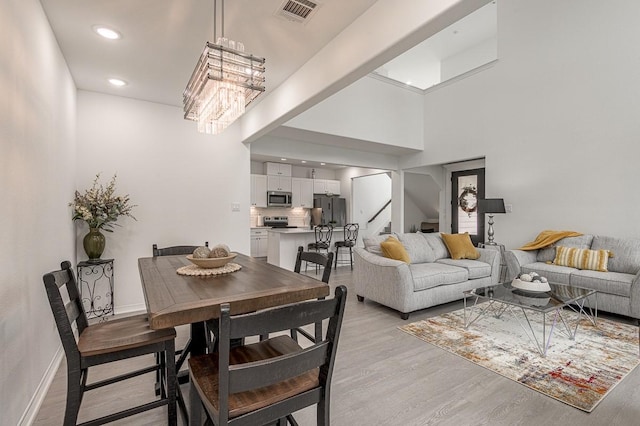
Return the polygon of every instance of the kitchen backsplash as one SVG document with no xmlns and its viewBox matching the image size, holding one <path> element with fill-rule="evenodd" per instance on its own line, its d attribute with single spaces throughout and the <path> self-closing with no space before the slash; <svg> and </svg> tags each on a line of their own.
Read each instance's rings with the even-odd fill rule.
<svg viewBox="0 0 640 426">
<path fill-rule="evenodd" d="M 265 216 L 285 216 L 289 218 L 289 226 L 308 227 L 310 223 L 310 209 L 298 208 L 259 208 L 251 207 L 250 217 L 251 217 L 251 227 L 262 226 L 262 221 Z"/>
</svg>

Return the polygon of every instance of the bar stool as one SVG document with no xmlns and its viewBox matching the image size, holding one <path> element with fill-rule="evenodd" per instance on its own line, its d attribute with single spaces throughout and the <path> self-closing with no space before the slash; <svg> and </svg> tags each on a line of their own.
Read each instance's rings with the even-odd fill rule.
<svg viewBox="0 0 640 426">
<path fill-rule="evenodd" d="M 318 225 L 314 227 L 315 239 L 315 243 L 308 243 L 308 247 L 307 247 L 309 251 L 313 250 L 314 251 L 319 252 L 323 250 L 328 253 L 331 243 L 333 228 L 328 225 Z"/>
<path fill-rule="evenodd" d="M 308 251 L 313 251 L 318 252 L 325 251 L 328 255 L 331 245 L 331 241 L 332 237 L 333 227 L 329 225 L 318 225 L 314 227 L 315 239 L 315 243 L 308 243 L 307 248 Z M 316 275 L 319 268 L 316 263 Z M 305 272 L 306 270 L 306 263 L 305 265 Z"/>
<path fill-rule="evenodd" d="M 335 241 L 335 268 L 337 269 L 339 254 L 339 248 L 348 248 L 349 251 L 351 270 L 353 270 L 353 254 L 352 249 L 355 245 L 357 240 L 359 228 L 359 224 L 355 223 L 350 223 L 345 225 L 344 230 L 344 241 Z M 346 262 L 345 260 L 340 262 Z"/>
</svg>

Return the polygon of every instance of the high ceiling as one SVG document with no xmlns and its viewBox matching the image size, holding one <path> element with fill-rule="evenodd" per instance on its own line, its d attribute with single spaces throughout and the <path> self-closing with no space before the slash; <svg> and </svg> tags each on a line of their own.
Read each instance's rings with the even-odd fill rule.
<svg viewBox="0 0 640 426">
<path fill-rule="evenodd" d="M 213 41 L 213 0 L 40 0 L 78 88 L 182 107 L 182 93 L 201 53 L 207 41 Z M 305 24 L 292 22 L 276 15 L 284 0 L 230 0 L 225 2 L 224 22 L 225 36 L 244 43 L 246 52 L 267 58 L 267 90 L 273 90 L 328 42 L 373 4 L 377 0 L 322 0 L 318 9 Z M 122 34 L 121 40 L 107 40 L 97 35 L 92 28 L 97 25 L 108 26 Z M 128 83 L 126 87 L 114 88 L 106 80 L 112 77 L 120 78 Z"/>
<path fill-rule="evenodd" d="M 207 41 L 213 41 L 213 0 L 40 0 L 78 88 L 181 107 L 183 90 Z M 275 89 L 331 40 L 374 4 L 377 0 L 319 0 L 317 9 L 305 23 L 294 22 L 277 15 L 287 0 L 229 0 L 225 2 L 224 19 L 225 37 L 244 43 L 246 52 L 266 58 L 267 91 Z M 426 74 L 424 61 L 416 59 L 422 57 L 446 57 L 455 49 L 464 48 L 463 43 L 472 43 L 484 30 L 456 30 L 457 40 L 447 38 L 429 47 L 417 48 L 385 66 L 388 77 L 400 80 L 411 79 L 410 75 Z M 120 40 L 107 40 L 95 33 L 94 28 L 101 25 L 110 27 L 123 35 Z M 128 83 L 123 87 L 115 87 L 108 83 L 108 78 L 120 78 Z M 374 146 L 372 150 L 389 152 L 392 147 Z M 471 23 L 476 27 L 480 21 L 476 20 Z M 253 103 L 260 103 L 262 96 Z"/>
</svg>

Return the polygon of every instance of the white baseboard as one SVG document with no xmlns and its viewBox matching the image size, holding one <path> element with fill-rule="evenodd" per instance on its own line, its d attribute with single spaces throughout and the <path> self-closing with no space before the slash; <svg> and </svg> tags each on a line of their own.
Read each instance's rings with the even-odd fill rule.
<svg viewBox="0 0 640 426">
<path fill-rule="evenodd" d="M 62 346 L 60 345 L 41 380 L 24 413 L 18 422 L 18 426 L 29 426 L 33 424 L 36 418 L 45 397 L 63 359 L 64 355 Z"/>
</svg>

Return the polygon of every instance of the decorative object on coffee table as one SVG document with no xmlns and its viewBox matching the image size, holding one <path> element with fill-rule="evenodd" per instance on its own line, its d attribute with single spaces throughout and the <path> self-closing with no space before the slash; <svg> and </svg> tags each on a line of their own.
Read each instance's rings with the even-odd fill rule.
<svg viewBox="0 0 640 426">
<path fill-rule="evenodd" d="M 504 202 L 504 200 L 500 198 L 493 199 L 480 199 L 478 202 L 478 212 L 482 214 L 488 214 L 488 225 L 489 225 L 487 233 L 488 237 L 488 242 L 485 244 L 491 245 L 495 245 L 494 239 L 493 218 L 494 214 L 499 213 L 506 213 Z"/>
<path fill-rule="evenodd" d="M 527 273 L 522 273 L 512 280 L 512 285 L 514 288 L 529 292 L 547 292 L 551 290 L 551 288 L 548 282 L 547 278 L 541 276 L 535 272 L 531 272 Z"/>
<path fill-rule="evenodd" d="M 488 315 L 474 327 L 465 330 L 463 309 L 402 326 L 399 329 L 422 340 L 550 397 L 586 412 L 591 412 L 599 402 L 639 364 L 638 351 L 638 327 L 602 318 L 598 319 L 597 327 L 588 321 L 583 321 L 580 339 L 574 340 L 567 338 L 555 339 L 546 357 L 542 357 L 530 345 L 523 345 L 523 329 L 507 315 L 497 316 Z M 572 311 L 566 315 L 577 316 Z"/>
<path fill-rule="evenodd" d="M 120 216 L 127 216 L 135 220 L 137 220 L 131 213 L 135 205 L 131 205 L 129 195 L 121 196 L 115 195 L 116 175 L 114 175 L 109 184 L 105 187 L 99 182 L 100 174 L 97 174 L 91 187 L 82 194 L 76 190 L 74 200 L 69 204 L 73 209 L 72 220 L 76 221 L 80 220 L 86 222 L 90 230 L 83 240 L 83 247 L 90 261 L 99 259 L 104 250 L 106 241 L 104 235 L 99 231 L 113 232 L 113 227 L 117 225 L 116 222 Z"/>
</svg>

